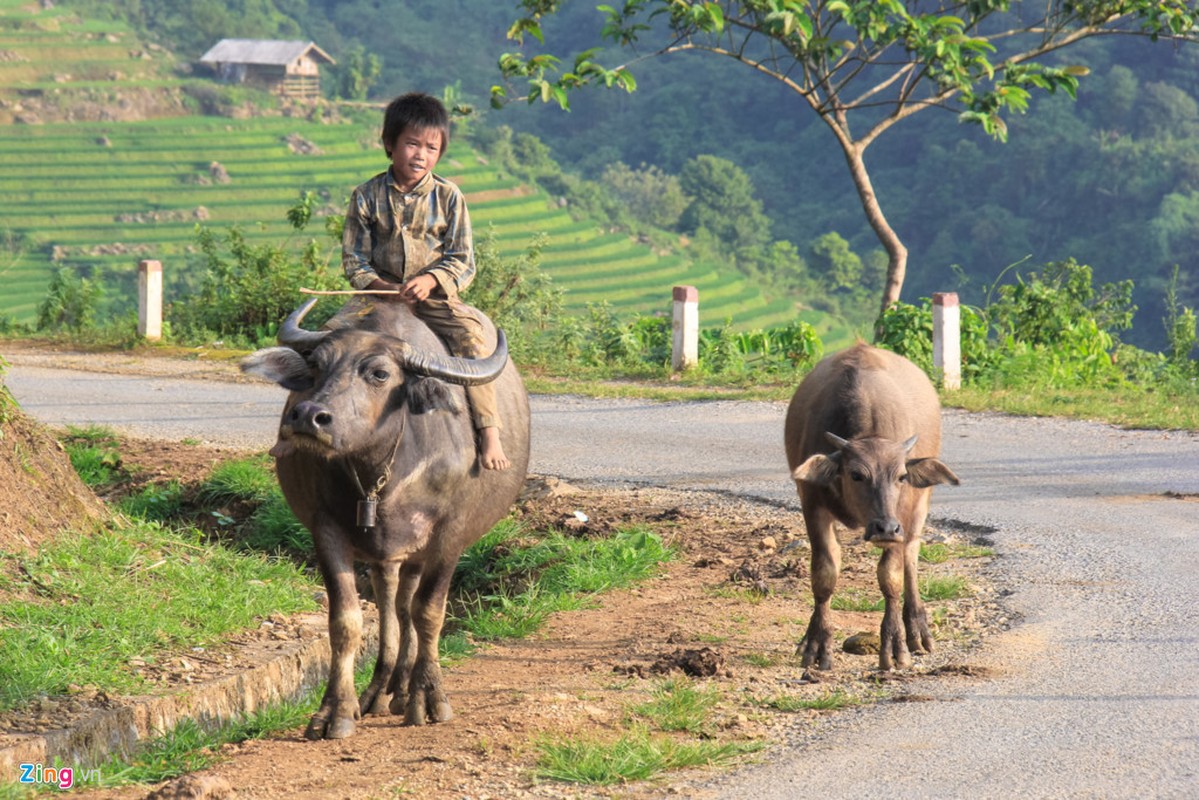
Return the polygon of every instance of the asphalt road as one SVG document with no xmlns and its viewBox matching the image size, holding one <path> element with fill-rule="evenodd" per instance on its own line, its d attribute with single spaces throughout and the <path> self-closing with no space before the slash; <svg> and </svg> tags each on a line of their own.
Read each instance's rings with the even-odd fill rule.
<svg viewBox="0 0 1199 800">
<path fill-rule="evenodd" d="M 1008 632 L 991 638 L 972 661 L 995 676 L 986 680 L 939 680 L 911 689 L 934 697 L 934 702 L 873 705 L 812 728 L 798 722 L 791 742 L 762 763 L 695 787 L 694 796 L 730 798 L 1199 798 L 1199 435 L 1125 430 L 1095 424 L 948 411 L 943 457 L 964 483 L 935 490 L 933 520 L 975 526 L 996 546 L 995 575 L 1016 623 Z M 659 403 L 541 396 L 533 398 L 532 471 L 587 483 L 721 490 L 797 507 L 781 448 L 783 404 L 737 402 Z M 133 435 L 267 449 L 285 393 L 272 385 L 151 378 L 24 366 L 16 360 L 4 380 L 27 412 L 52 425 L 101 424 Z"/>
</svg>

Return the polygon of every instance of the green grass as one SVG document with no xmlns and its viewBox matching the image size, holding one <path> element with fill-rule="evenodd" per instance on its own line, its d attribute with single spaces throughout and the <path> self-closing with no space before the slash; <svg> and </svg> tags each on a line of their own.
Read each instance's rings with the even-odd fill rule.
<svg viewBox="0 0 1199 800">
<path fill-rule="evenodd" d="M 460 629 L 480 640 L 526 637 L 540 628 L 551 613 L 586 607 L 598 593 L 631 585 L 655 574 L 663 562 L 673 557 L 673 551 L 653 532 L 640 526 L 623 529 L 604 539 L 579 539 L 554 530 L 540 535 L 511 520 L 505 520 L 465 552 L 457 567 L 451 629 Z"/>
<path fill-rule="evenodd" d="M 742 660 L 747 664 L 754 667 L 763 668 L 770 668 L 784 662 L 787 658 L 778 653 L 764 652 L 759 653 L 748 653 L 742 656 Z"/>
<path fill-rule="evenodd" d="M 135 657 L 150 662 L 172 651 L 219 642 L 225 634 L 253 626 L 259 618 L 313 608 L 312 581 L 289 564 L 202 543 L 198 536 L 175 532 L 152 522 L 136 521 L 106 530 L 62 536 L 32 556 L 5 555 L 6 567 L 0 574 L 0 652 L 0 709 L 20 706 L 38 696 L 66 693 L 69 685 L 100 686 L 111 692 L 133 692 L 143 685 L 129 661 Z"/>
<path fill-rule="evenodd" d="M 956 575 L 939 576 L 939 575 L 920 577 L 920 597 L 926 602 L 934 602 L 958 599 L 972 595 L 973 590 L 966 578 Z M 834 610 L 854 612 L 880 612 L 884 610 L 885 604 L 883 598 L 875 593 L 854 589 L 835 593 L 829 604 Z"/>
<path fill-rule="evenodd" d="M 973 590 L 965 577 L 956 575 L 940 576 L 934 575 L 921 577 L 920 581 L 921 597 L 926 602 L 949 601 L 973 595 Z"/>
<path fill-rule="evenodd" d="M 989 557 L 995 554 L 993 548 L 978 545 L 934 543 L 922 542 L 920 552 L 920 560 L 930 564 L 943 563 L 952 559 L 963 559 Z"/>
<path fill-rule="evenodd" d="M 216 466 L 200 488 L 199 497 L 201 501 L 216 504 L 239 500 L 263 502 L 277 490 L 277 482 L 271 467 L 272 459 L 264 454 L 250 458 L 225 461 Z"/>
<path fill-rule="evenodd" d="M 1194 389 L 1186 392 L 1155 391 L 1135 388 L 1093 388 L 1046 389 L 1035 387 L 1020 390 L 965 387 L 959 390 L 942 394 L 943 404 L 972 411 L 997 411 L 1019 415 L 1065 417 L 1105 422 L 1130 428 L 1176 430 L 1199 430 L 1199 406 Z"/>
<path fill-rule="evenodd" d="M 276 485 L 253 513 L 248 525 L 249 530 L 244 539 L 245 545 L 251 549 L 269 553 L 312 554 L 315 550 L 311 534 L 297 519 Z"/>
<path fill-rule="evenodd" d="M 185 488 L 177 479 L 163 484 L 151 484 L 119 501 L 116 507 L 122 512 L 129 516 L 155 522 L 165 522 L 180 515 L 182 511 Z"/>
<path fill-rule="evenodd" d="M 835 711 L 860 705 L 866 702 L 863 698 L 840 689 L 836 689 L 826 692 L 816 697 L 810 697 L 798 695 L 778 695 L 758 702 L 762 706 L 786 713 L 814 710 L 823 711 Z"/>
<path fill-rule="evenodd" d="M 112 483 L 121 472 L 121 459 L 116 436 L 110 429 L 99 426 L 88 426 L 84 427 L 68 426 L 63 442 L 73 467 L 85 484 L 92 488 L 98 488 Z"/>
<path fill-rule="evenodd" d="M 612 740 L 585 738 L 561 741 L 544 738 L 536 742 L 537 758 L 535 773 L 539 778 L 577 784 L 607 786 L 651 779 L 669 770 L 706 766 L 713 767 L 724 766 L 735 762 L 747 754 L 761 750 L 766 745 L 756 742 L 726 742 L 681 740 L 662 735 L 655 736 L 643 729 L 637 729 Z"/>
<path fill-rule="evenodd" d="M 652 692 L 652 699 L 633 708 L 632 713 L 647 720 L 660 731 L 702 734 L 708 732 L 711 713 L 721 699 L 718 691 L 713 688 L 698 688 L 685 679 L 671 679 L 657 685 Z"/>
<path fill-rule="evenodd" d="M 835 610 L 855 612 L 880 612 L 884 610 L 884 600 L 877 594 L 855 589 L 838 592 L 834 594 L 830 601 L 831 608 Z"/>
</svg>

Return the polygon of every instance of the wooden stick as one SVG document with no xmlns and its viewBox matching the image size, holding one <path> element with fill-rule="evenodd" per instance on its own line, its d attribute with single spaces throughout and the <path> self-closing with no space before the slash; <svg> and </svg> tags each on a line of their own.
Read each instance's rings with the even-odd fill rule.
<svg viewBox="0 0 1199 800">
<path fill-rule="evenodd" d="M 302 287 L 299 291 L 303 294 L 322 296 L 343 295 L 372 295 L 383 294 L 388 295 L 399 294 L 401 290 L 370 290 L 366 289 L 360 290 L 316 290 Z"/>
</svg>

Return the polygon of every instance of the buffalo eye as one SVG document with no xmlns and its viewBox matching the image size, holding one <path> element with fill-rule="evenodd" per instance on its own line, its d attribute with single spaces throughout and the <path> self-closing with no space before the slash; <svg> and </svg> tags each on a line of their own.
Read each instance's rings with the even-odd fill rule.
<svg viewBox="0 0 1199 800">
<path fill-rule="evenodd" d="M 898 477 L 898 481 L 902 483 L 907 483 L 909 479 L 909 476 L 906 472 Z"/>
<path fill-rule="evenodd" d="M 856 482 L 861 482 L 865 480 L 865 474 L 859 470 L 852 470 L 850 473 L 850 479 Z"/>
<path fill-rule="evenodd" d="M 381 384 L 385 383 L 390 379 L 391 373 L 386 366 L 378 364 L 365 364 L 360 369 L 360 374 L 364 379 L 376 384 Z"/>
</svg>

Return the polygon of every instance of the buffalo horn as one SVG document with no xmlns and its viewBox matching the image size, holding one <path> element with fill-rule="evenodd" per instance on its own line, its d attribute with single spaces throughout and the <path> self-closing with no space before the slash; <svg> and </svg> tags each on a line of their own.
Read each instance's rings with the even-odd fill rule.
<svg viewBox="0 0 1199 800">
<path fill-rule="evenodd" d="M 486 383 L 496 379 L 504 368 L 508 360 L 508 352 L 506 338 L 502 330 L 497 330 L 497 344 L 492 354 L 480 359 L 476 359 L 438 355 L 417 351 L 406 344 L 402 358 L 406 367 L 417 374 L 441 379 L 451 383 L 466 386 Z"/>
<path fill-rule="evenodd" d="M 841 450 L 850 443 L 845 439 L 836 435 L 831 432 L 826 431 L 825 434 L 826 439 L 838 450 Z"/>
<path fill-rule="evenodd" d="M 301 328 L 300 324 L 307 314 L 317 302 L 317 298 L 311 298 L 292 312 L 282 324 L 278 332 L 277 339 L 279 344 L 301 352 L 310 351 L 322 341 L 329 331 L 311 331 Z"/>
</svg>

